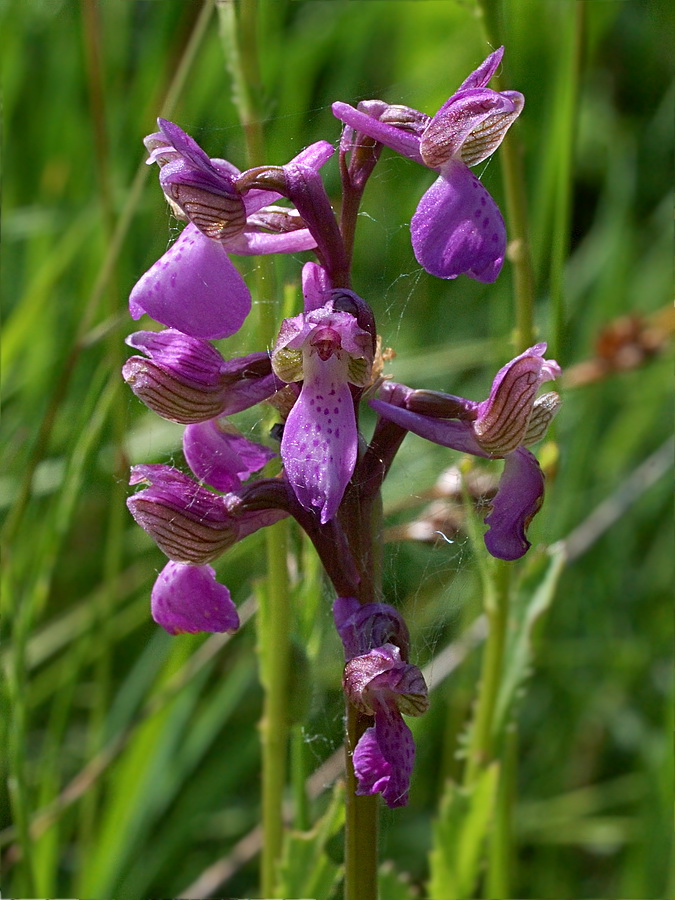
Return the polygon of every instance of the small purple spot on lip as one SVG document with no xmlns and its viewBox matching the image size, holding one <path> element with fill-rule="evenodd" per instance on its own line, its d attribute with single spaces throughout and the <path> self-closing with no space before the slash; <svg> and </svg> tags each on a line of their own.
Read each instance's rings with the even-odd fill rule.
<svg viewBox="0 0 675 900">
<path fill-rule="evenodd" d="M 493 242 L 498 242 L 498 236 L 497 234 L 493 234 L 492 239 Z"/>
<path fill-rule="evenodd" d="M 486 205 L 486 201 L 485 197 L 482 197 L 481 200 L 481 205 L 484 206 Z"/>
<path fill-rule="evenodd" d="M 340 429 L 338 428 L 336 428 L 335 433 L 335 437 L 338 438 L 339 438 L 340 434 Z"/>
<path fill-rule="evenodd" d="M 483 228 L 487 228 L 487 227 L 489 223 L 489 218 L 487 217 L 485 218 L 484 218 L 482 223 L 483 227 Z"/>
<path fill-rule="evenodd" d="M 339 412 L 339 408 L 337 407 L 335 407 L 333 411 L 333 412 L 336 416 Z"/>
<path fill-rule="evenodd" d="M 333 433 L 333 429 L 332 428 L 328 428 L 327 431 L 328 434 L 332 434 Z"/>
</svg>

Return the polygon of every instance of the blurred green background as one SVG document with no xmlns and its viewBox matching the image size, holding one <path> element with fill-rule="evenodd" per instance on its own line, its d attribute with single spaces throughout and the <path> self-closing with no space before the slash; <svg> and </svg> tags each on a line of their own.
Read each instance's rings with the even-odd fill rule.
<svg viewBox="0 0 675 900">
<path fill-rule="evenodd" d="M 124 504 L 128 463 L 180 461 L 180 429 L 146 411 L 118 377 L 132 325 L 126 310 L 128 291 L 177 233 L 140 142 L 169 98 L 172 117 L 214 155 L 245 167 L 244 146 L 214 14 L 198 2 L 151 0 L 5 0 L 0 7 L 4 81 L 3 278 L 3 450 L 0 496 L 5 522 L 3 581 L 7 783 L 3 788 L 5 890 L 24 897 L 32 867 L 38 896 L 115 897 L 180 896 L 214 861 L 226 860 L 210 895 L 252 896 L 256 888 L 255 827 L 259 819 L 258 686 L 252 622 L 226 644 L 193 637 L 170 638 L 149 619 L 149 591 L 165 558 L 129 517 Z M 536 325 L 568 372 L 553 443 L 544 448 L 550 489 L 531 536 L 537 546 L 570 538 L 570 555 L 550 609 L 538 624 L 533 665 L 518 705 L 513 897 L 665 897 L 674 893 L 670 879 L 672 666 L 671 321 L 664 311 L 672 288 L 673 13 L 666 3 L 608 0 L 507 0 L 503 5 L 506 86 L 525 93 L 526 109 L 513 130 L 522 147 L 536 279 Z M 340 138 L 330 103 L 376 97 L 433 113 L 489 51 L 471 0 L 259 0 L 259 37 L 268 162 L 281 164 L 313 140 Z M 431 173 L 385 150 L 366 193 L 355 255 L 354 288 L 373 305 L 383 339 L 398 355 L 387 367 L 400 382 L 484 398 L 495 370 L 513 355 L 513 289 L 509 263 L 495 285 L 432 279 L 414 261 L 407 226 Z M 383 814 L 381 853 L 422 890 L 438 796 L 445 778 L 458 775 L 457 746 L 471 706 L 480 657 L 476 650 L 432 692 L 432 710 L 414 724 L 418 753 L 409 808 Z M 479 612 L 480 596 L 468 541 L 460 532 L 451 543 L 391 542 L 385 570 L 388 599 L 401 607 L 410 623 L 417 662 L 424 665 L 464 633 Z M 319 576 L 299 536 L 293 554 L 307 576 L 293 587 L 298 654 L 312 669 L 297 685 L 307 768 L 312 771 L 338 749 L 342 738 L 341 651 L 332 629 L 329 590 L 314 591 Z M 456 460 L 453 453 L 409 436 L 385 488 L 389 523 L 401 525 L 420 513 L 441 470 Z M 219 575 L 245 610 L 264 557 L 259 534 L 234 547 L 218 564 Z M 278 262 L 277 288 L 297 282 L 305 255 Z M 498 153 L 479 174 L 504 208 Z M 220 344 L 226 355 L 253 347 L 247 329 Z M 328 192 L 339 199 L 337 165 L 326 166 Z M 570 248 L 560 282 L 556 252 Z M 326 804 L 325 791 L 312 804 L 312 819 Z M 241 426 L 256 427 L 255 412 Z"/>
</svg>

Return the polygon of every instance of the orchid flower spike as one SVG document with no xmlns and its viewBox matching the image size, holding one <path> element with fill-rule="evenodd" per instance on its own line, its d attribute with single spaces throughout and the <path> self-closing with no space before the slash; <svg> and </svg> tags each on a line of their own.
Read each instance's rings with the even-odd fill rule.
<svg viewBox="0 0 675 900">
<path fill-rule="evenodd" d="M 481 282 L 495 282 L 502 266 L 506 249 L 506 232 L 501 214 L 493 199 L 469 168 L 483 162 L 498 148 L 511 124 L 520 114 L 524 105 L 523 95 L 516 91 L 495 91 L 486 87 L 501 62 L 504 51 L 502 47 L 492 53 L 462 84 L 432 117 L 408 107 L 387 104 L 379 100 L 362 101 L 356 109 L 342 102 L 333 103 L 333 114 L 349 127 L 438 172 L 439 176 L 422 198 L 411 222 L 411 237 L 416 259 L 428 273 L 443 278 L 454 278 L 463 273 Z"/>
<path fill-rule="evenodd" d="M 546 344 L 540 343 L 530 348 L 505 365 L 496 375 L 488 398 L 481 403 L 433 391 L 417 391 L 390 382 L 383 385 L 379 398 L 369 403 L 381 416 L 409 431 L 443 446 L 484 458 L 504 458 L 505 464 L 498 491 L 491 503 L 491 511 L 485 520 L 489 528 L 485 536 L 486 547 L 494 557 L 512 561 L 523 556 L 530 546 L 525 534 L 530 522 L 541 506 L 544 492 L 544 477 L 537 460 L 527 447 L 541 440 L 560 405 L 559 394 L 551 392 L 536 396 L 542 382 L 557 378 L 562 371 L 554 360 L 545 360 Z"/>
</svg>

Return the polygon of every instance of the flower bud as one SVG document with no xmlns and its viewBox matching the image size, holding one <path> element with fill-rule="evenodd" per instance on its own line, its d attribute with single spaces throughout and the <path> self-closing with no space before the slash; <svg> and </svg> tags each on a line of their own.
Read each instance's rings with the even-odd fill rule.
<svg viewBox="0 0 675 900">
<path fill-rule="evenodd" d="M 421 672 L 417 667 L 402 661 L 399 648 L 389 643 L 352 659 L 346 664 L 343 679 L 344 690 L 350 702 L 363 713 L 374 716 L 381 706 L 395 705 L 402 714 L 417 716 L 422 715 L 428 708 L 428 690 Z"/>
<path fill-rule="evenodd" d="M 405 662 L 408 658 L 410 641 L 408 629 L 404 620 L 398 611 L 392 606 L 382 603 L 368 603 L 362 604 L 354 597 L 338 597 L 334 602 L 333 611 L 336 627 L 344 646 L 345 656 L 347 660 L 387 644 L 392 644 L 399 648 L 401 657 Z"/>
</svg>

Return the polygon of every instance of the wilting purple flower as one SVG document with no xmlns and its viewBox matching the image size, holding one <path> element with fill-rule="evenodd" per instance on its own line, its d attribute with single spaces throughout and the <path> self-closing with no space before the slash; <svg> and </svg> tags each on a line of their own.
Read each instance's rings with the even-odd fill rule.
<svg viewBox="0 0 675 900">
<path fill-rule="evenodd" d="M 392 808 L 407 804 L 409 783 L 414 761 L 415 749 L 411 732 L 401 714 L 419 716 L 428 709 L 427 687 L 419 668 L 402 660 L 400 648 L 389 642 L 347 661 L 343 681 L 346 694 L 351 703 L 363 713 L 374 717 L 374 725 L 365 731 L 358 742 L 353 755 L 353 764 L 358 783 L 357 791 L 359 795 L 381 793 L 388 806 Z"/>
<path fill-rule="evenodd" d="M 197 338 L 221 338 L 236 333 L 251 309 L 251 298 L 246 284 L 226 253 L 246 254 L 289 253 L 313 248 L 317 243 L 295 211 L 269 205 L 281 197 L 278 192 L 253 189 L 243 194 L 236 184 L 242 173 L 226 160 L 209 158 L 193 139 L 175 124 L 159 119 L 160 131 L 145 139 L 150 152 L 149 163 L 157 162 L 160 167 L 160 184 L 174 212 L 189 223 L 174 244 L 139 280 L 130 295 L 130 314 L 135 320 L 145 313 L 162 323 Z M 335 151 L 328 142 L 321 141 L 305 149 L 289 163 L 316 171 Z"/>
<path fill-rule="evenodd" d="M 170 634 L 209 632 L 234 632 L 239 626 L 239 617 L 227 587 L 218 583 L 215 578 L 215 572 L 210 565 L 194 566 L 170 561 L 158 576 L 151 594 L 151 609 L 154 620 Z"/>
<path fill-rule="evenodd" d="M 262 527 L 272 524 L 288 514 L 276 508 L 241 511 L 242 500 L 237 493 L 233 492 L 220 496 L 203 487 L 187 475 L 168 465 L 139 465 L 132 468 L 130 481 L 132 485 L 146 482 L 149 486 L 128 498 L 127 505 L 136 522 L 153 538 L 163 552 L 173 561 L 190 565 L 203 565 L 215 559 L 233 544 Z"/>
<path fill-rule="evenodd" d="M 484 538 L 487 548 L 493 556 L 507 560 L 519 559 L 531 545 L 526 538 L 527 527 L 543 502 L 544 476 L 534 455 L 525 448 L 542 438 L 560 403 L 558 395 L 552 392 L 536 397 L 540 384 L 560 376 L 560 368 L 555 361 L 543 359 L 547 344 L 541 342 L 516 357 L 496 374 L 488 400 L 478 402 L 431 391 L 418 391 L 390 383 L 384 385 L 380 398 L 369 404 L 381 415 L 405 429 L 444 446 L 485 458 L 504 458 L 505 464 L 498 491 L 492 501 L 492 510 L 485 520 L 489 528 Z"/>
<path fill-rule="evenodd" d="M 223 492 L 235 491 L 240 487 L 245 479 L 262 468 L 275 454 L 272 450 L 248 439 L 226 421 L 221 419 L 213 419 L 205 422 L 188 425 L 185 429 L 183 437 L 183 452 L 190 468 L 200 480 Z"/>
<path fill-rule="evenodd" d="M 229 415 L 248 408 L 269 397 L 283 385 L 271 371 L 271 363 L 268 353 L 256 353 L 226 361 L 209 342 L 188 336 L 175 329 L 167 329 L 160 332 L 142 331 L 130 335 L 125 341 L 128 345 L 145 353 L 149 357 L 134 356 L 128 359 L 122 370 L 123 376 L 134 392 L 147 406 L 164 418 L 183 424 L 203 422 L 221 415 Z"/>
<path fill-rule="evenodd" d="M 335 311 L 330 299 L 324 306 L 284 321 L 272 356 L 272 369 L 280 379 L 289 383 L 302 380 L 302 389 L 287 418 L 281 444 L 281 454 L 286 475 L 301 505 L 307 509 L 319 508 L 321 524 L 325 524 L 335 515 L 356 464 L 358 435 L 353 400 L 349 385 L 365 386 L 369 380 L 373 356 L 372 336 L 358 325 L 356 317 L 347 312 Z"/>
<path fill-rule="evenodd" d="M 501 271 L 506 247 L 506 234 L 503 219 L 491 196 L 469 169 L 488 158 L 498 147 L 510 126 L 524 108 L 524 97 L 517 91 L 497 92 L 486 87 L 503 57 L 503 47 L 492 53 L 444 104 L 433 117 L 404 106 L 392 106 L 378 100 L 363 101 L 356 109 L 342 102 L 332 104 L 335 116 L 355 130 L 438 172 L 440 176 L 423 197 L 411 222 L 411 237 L 416 259 L 430 273 L 442 278 L 453 278 L 462 273 L 482 282 L 493 282 Z"/>
</svg>

